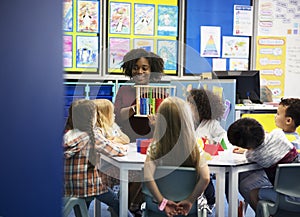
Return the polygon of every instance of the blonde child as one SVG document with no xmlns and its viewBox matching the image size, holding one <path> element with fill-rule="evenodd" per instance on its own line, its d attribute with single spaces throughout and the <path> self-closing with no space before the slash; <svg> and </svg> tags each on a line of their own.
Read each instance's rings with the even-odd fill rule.
<svg viewBox="0 0 300 217">
<path fill-rule="evenodd" d="M 158 110 L 153 139 L 153 143 L 151 143 L 147 151 L 147 155 L 144 168 L 144 176 L 146 184 L 148 188 L 156 200 L 161 204 L 164 200 L 164 206 L 163 211 L 159 211 L 158 206 L 151 203 L 146 205 L 148 210 L 148 208 L 156 212 L 163 212 L 168 216 L 179 215 L 187 215 L 190 211 L 193 204 L 204 191 L 209 181 L 209 171 L 207 163 L 202 155 L 196 140 L 193 121 L 191 113 L 191 109 L 187 103 L 181 99 L 176 97 L 168 97 L 163 101 Z M 158 188 L 153 177 L 155 172 L 156 166 L 187 166 L 196 168 L 198 175 L 198 181 L 191 195 L 184 200 L 177 203 L 177 204 L 169 199 L 165 205 L 166 200 Z"/>
<path fill-rule="evenodd" d="M 88 206 L 94 198 L 105 203 L 113 209 L 115 213 L 119 213 L 119 204 L 118 199 L 108 187 L 102 182 L 101 173 L 98 168 L 99 154 L 103 154 L 111 156 L 124 156 L 126 153 L 126 148 L 112 142 L 105 138 L 102 129 L 97 127 L 96 124 L 97 118 L 96 105 L 90 100 L 82 100 L 73 102 L 69 115 L 68 122 L 64 136 L 64 195 L 67 197 L 77 197 L 84 198 Z M 78 213 L 75 209 L 75 215 Z M 128 216 L 132 216 L 129 212 Z"/>
<path fill-rule="evenodd" d="M 114 142 L 117 142 L 123 144 L 128 144 L 130 141 L 129 137 L 125 134 L 115 122 L 114 106 L 112 102 L 106 99 L 96 99 L 92 101 L 97 105 L 97 125 L 103 129 L 105 133 L 106 138 Z M 140 204 L 142 203 L 141 182 L 129 182 L 129 207 L 130 211 L 134 212 L 136 216 L 140 210 Z M 119 173 L 118 168 L 110 165 L 102 164 L 101 167 L 102 174 L 101 178 L 106 181 L 107 185 L 111 187 L 119 185 Z M 131 180 L 138 180 L 141 175 L 139 172 L 134 171 L 130 171 L 129 176 Z"/>
<path fill-rule="evenodd" d="M 112 141 L 123 144 L 128 144 L 130 141 L 129 137 L 125 134 L 115 122 L 114 106 L 112 102 L 106 99 L 96 99 L 92 101 L 96 104 L 97 108 L 97 125 L 102 128 L 104 129 L 107 138 Z"/>
</svg>

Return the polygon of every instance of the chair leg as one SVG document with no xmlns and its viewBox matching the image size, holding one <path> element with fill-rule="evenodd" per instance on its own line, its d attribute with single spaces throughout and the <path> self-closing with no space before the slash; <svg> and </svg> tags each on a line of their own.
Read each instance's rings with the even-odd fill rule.
<svg viewBox="0 0 300 217">
<path fill-rule="evenodd" d="M 63 215 L 64 217 L 68 217 L 72 209 L 73 207 L 76 217 L 89 217 L 88 212 L 88 211 L 85 200 L 81 198 L 76 198 L 72 197 L 70 198 L 64 198 L 64 204 Z"/>
</svg>

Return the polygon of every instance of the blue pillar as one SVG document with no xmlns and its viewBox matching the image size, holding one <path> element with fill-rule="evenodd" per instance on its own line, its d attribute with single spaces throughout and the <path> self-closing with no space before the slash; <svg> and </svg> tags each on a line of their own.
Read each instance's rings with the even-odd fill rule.
<svg viewBox="0 0 300 217">
<path fill-rule="evenodd" d="M 27 0 L 25 1 L 1 1 L 0 8 L 1 17 L 0 22 L 0 107 L 0 148 L 0 217 L 54 217 L 61 216 L 61 201 L 63 181 L 62 141 L 63 125 L 63 82 L 62 59 L 62 0 Z"/>
</svg>

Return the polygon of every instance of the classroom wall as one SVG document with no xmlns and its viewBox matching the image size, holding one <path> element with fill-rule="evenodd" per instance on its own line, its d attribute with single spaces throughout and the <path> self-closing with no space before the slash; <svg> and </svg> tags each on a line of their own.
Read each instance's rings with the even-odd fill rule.
<svg viewBox="0 0 300 217">
<path fill-rule="evenodd" d="M 62 37 L 61 24 L 62 4 L 61 0 L 28 0 L 26 1 L 1 1 L 0 12 L 1 16 L 0 23 L 1 30 L 0 41 L 0 55 L 1 59 L 0 76 L 0 92 L 1 104 L 0 108 L 1 122 L 0 180 L 0 217 L 56 217 L 61 216 L 61 204 L 63 180 L 62 159 L 63 106 Z"/>
</svg>

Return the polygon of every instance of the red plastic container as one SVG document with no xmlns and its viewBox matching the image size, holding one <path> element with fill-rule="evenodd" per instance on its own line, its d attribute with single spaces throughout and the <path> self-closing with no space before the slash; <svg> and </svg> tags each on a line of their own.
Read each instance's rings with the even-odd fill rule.
<svg viewBox="0 0 300 217">
<path fill-rule="evenodd" d="M 143 140 L 141 141 L 140 150 L 141 155 L 142 154 L 146 154 L 147 153 L 147 149 L 150 144 L 152 141 L 152 139 L 145 139 L 147 140 Z"/>
</svg>

